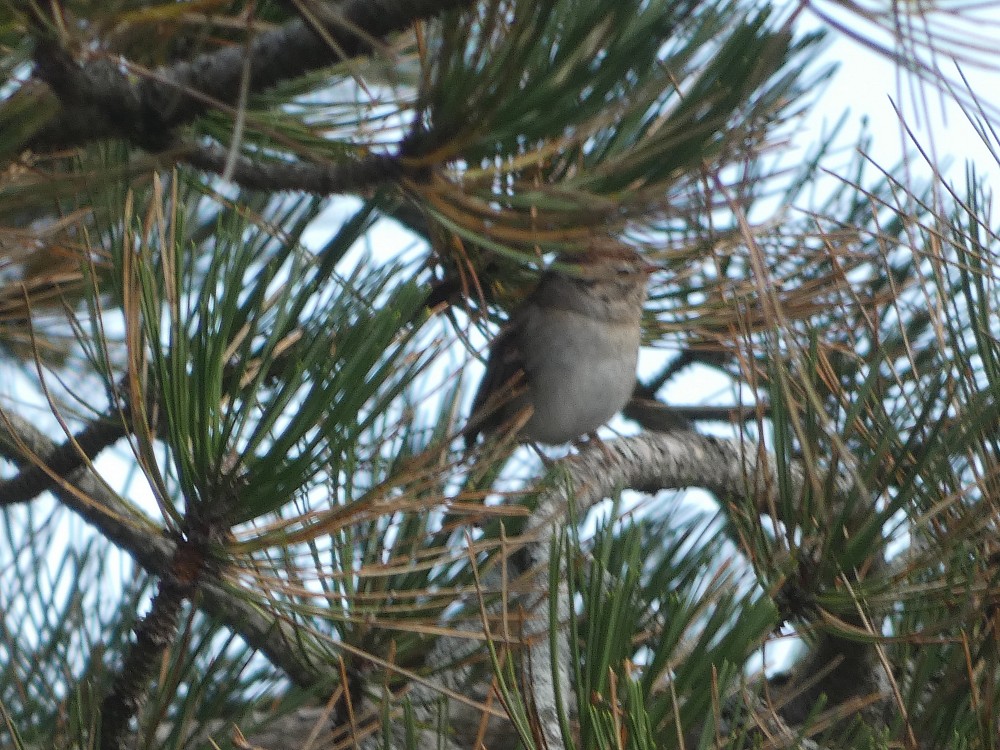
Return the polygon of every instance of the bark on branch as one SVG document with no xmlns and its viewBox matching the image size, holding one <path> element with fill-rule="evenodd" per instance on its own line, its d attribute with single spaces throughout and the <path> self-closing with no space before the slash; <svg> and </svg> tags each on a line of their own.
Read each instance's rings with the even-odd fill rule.
<svg viewBox="0 0 1000 750">
<path fill-rule="evenodd" d="M 571 503 L 580 519 L 597 504 L 618 491 L 628 489 L 651 493 L 662 490 L 701 487 L 726 500 L 737 500 L 756 509 L 758 513 L 775 515 L 784 504 L 778 501 L 777 463 L 774 457 L 751 444 L 705 436 L 683 428 L 674 432 L 647 433 L 586 448 L 563 463 L 569 477 L 541 498 L 529 524 L 528 538 L 534 537 L 526 553 L 512 559 L 525 569 L 511 571 L 514 576 L 534 570 L 535 590 L 545 592 L 548 585 L 550 539 L 553 532 L 567 521 Z M 568 716 L 570 701 L 568 632 L 562 626 L 553 653 L 551 640 L 542 632 L 550 626 L 544 615 L 528 620 L 534 630 L 527 662 L 533 669 L 524 679 L 532 693 L 537 722 L 549 748 L 563 747 L 559 715 Z M 847 643 L 857 657 L 850 663 L 868 665 L 867 674 L 856 674 L 855 690 L 833 697 L 846 701 L 880 680 L 872 671 L 880 668 L 870 657 L 870 649 Z M 537 612 L 547 612 L 547 596 L 556 595 L 560 627 L 567 623 L 568 592 L 561 590 L 532 600 L 531 607 Z M 797 495 L 804 492 L 808 476 L 800 466 L 791 467 L 791 491 Z M 833 485 L 840 496 L 845 497 L 852 483 L 846 478 L 836 478 Z M 776 715 L 769 720 L 782 723 Z"/>
<path fill-rule="evenodd" d="M 121 138 L 154 152 L 171 145 L 175 128 L 193 121 L 212 107 L 233 107 L 239 100 L 244 79 L 248 75 L 248 90 L 255 93 L 348 58 L 371 53 L 377 40 L 404 29 L 414 21 L 436 15 L 446 10 L 470 6 L 472 0 L 349 0 L 338 7 L 336 13 L 323 14 L 327 25 L 319 32 L 300 18 L 255 36 L 247 45 L 234 45 L 153 71 L 134 82 L 118 67 L 103 59 L 79 65 L 51 39 L 40 39 L 36 48 L 36 74 L 54 90 L 63 108 L 23 145 L 37 152 L 49 152 L 109 138 Z"/>
<path fill-rule="evenodd" d="M 63 477 L 51 489 L 58 500 L 89 523 L 111 542 L 126 552 L 149 573 L 159 576 L 168 575 L 176 550 L 174 543 L 154 532 L 155 524 L 150 520 L 142 518 L 137 509 L 121 499 L 87 469 L 80 468 Z M 205 578 L 200 582 L 196 604 L 209 615 L 218 619 L 264 655 L 292 681 L 303 688 L 312 688 L 318 683 L 328 684 L 337 679 L 336 667 L 303 651 L 305 641 L 282 620 L 269 617 L 259 609 L 235 597 L 218 582 Z M 0 412 L 0 454 L 18 464 L 27 465 L 24 448 L 37 455 L 49 455 L 58 446 L 27 421 L 8 412 Z"/>
</svg>

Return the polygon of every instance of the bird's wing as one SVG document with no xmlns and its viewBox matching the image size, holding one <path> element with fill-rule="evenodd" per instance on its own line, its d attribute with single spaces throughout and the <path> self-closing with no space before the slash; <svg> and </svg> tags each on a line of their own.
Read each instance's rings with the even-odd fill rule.
<svg viewBox="0 0 1000 750">
<path fill-rule="evenodd" d="M 520 341 L 523 330 L 522 315 L 516 315 L 501 331 L 491 344 L 485 371 L 474 398 L 465 435 L 466 446 L 471 446 L 480 432 L 487 432 L 501 425 L 510 415 L 507 408 L 514 397 L 527 386 L 524 358 Z"/>
</svg>

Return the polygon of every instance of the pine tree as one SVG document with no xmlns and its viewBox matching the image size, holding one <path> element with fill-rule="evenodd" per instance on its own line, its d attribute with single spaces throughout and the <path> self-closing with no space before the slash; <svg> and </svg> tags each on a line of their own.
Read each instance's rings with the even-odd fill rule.
<svg viewBox="0 0 1000 750">
<path fill-rule="evenodd" d="M 816 65 L 824 34 L 797 32 L 797 15 L 760 2 L 625 0 L 150 2 L 7 3 L 0 11 L 0 376 L 0 495 L 6 541 L 0 548 L 0 746 L 18 748 L 792 748 L 995 748 L 997 741 L 997 476 L 1000 361 L 997 236 L 990 224 L 990 194 L 971 166 L 964 186 L 876 165 L 865 132 L 848 155 L 832 148 L 841 127 L 792 163 L 788 144 L 830 70 Z M 560 450 L 493 440 L 467 450 L 462 440 L 476 358 L 552 257 L 610 236 L 658 264 L 642 328 L 648 358 L 615 434 Z M 872 13 L 867 17 L 900 35 L 900 62 L 924 82 L 949 84 L 923 54 L 934 46 L 912 22 Z M 710 377 L 726 384 L 727 404 L 666 398 L 669 387 Z M 992 108 L 969 91 L 959 97 L 989 138 Z M 785 641 L 800 643 L 791 660 L 765 672 L 761 665 Z"/>
</svg>

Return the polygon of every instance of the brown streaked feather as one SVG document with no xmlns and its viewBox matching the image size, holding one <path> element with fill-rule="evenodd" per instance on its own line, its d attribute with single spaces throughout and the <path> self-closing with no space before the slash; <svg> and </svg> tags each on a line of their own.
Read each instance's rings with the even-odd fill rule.
<svg viewBox="0 0 1000 750">
<path fill-rule="evenodd" d="M 520 325 L 516 315 L 499 333 L 491 346 L 485 372 L 476 392 L 471 409 L 469 422 L 465 432 L 466 447 L 471 447 L 480 433 L 493 431 L 507 420 L 511 415 L 508 408 L 513 400 L 527 388 L 527 377 L 524 367 L 524 359 L 519 340 Z"/>
</svg>

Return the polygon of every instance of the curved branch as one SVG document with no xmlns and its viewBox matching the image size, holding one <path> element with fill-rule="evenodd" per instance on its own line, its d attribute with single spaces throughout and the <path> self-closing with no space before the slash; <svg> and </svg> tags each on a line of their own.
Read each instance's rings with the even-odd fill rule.
<svg viewBox="0 0 1000 750">
<path fill-rule="evenodd" d="M 617 490 L 630 489 L 651 494 L 663 490 L 699 487 L 726 499 L 736 499 L 751 504 L 762 514 L 775 514 L 778 506 L 777 462 L 773 456 L 751 443 L 703 435 L 688 429 L 659 433 L 646 433 L 585 447 L 578 455 L 563 462 L 573 489 L 573 501 L 581 515 Z M 540 529 L 563 520 L 570 499 L 567 488 L 562 486 L 545 495 L 532 522 Z M 809 479 L 801 466 L 793 464 L 789 469 L 792 492 L 801 492 Z M 837 478 L 837 490 L 845 495 L 850 487 L 847 478 Z"/>
<path fill-rule="evenodd" d="M 724 499 L 739 500 L 754 507 L 759 513 L 776 515 L 782 504 L 778 502 L 777 464 L 774 456 L 751 444 L 702 435 L 684 428 L 673 432 L 647 433 L 587 447 L 562 463 L 568 481 L 560 482 L 539 498 L 538 508 L 529 520 L 527 538 L 532 539 L 524 555 L 512 557 L 512 564 L 523 567 L 514 574 L 531 574 L 536 595 L 530 605 L 535 611 L 545 611 L 551 593 L 543 593 L 539 602 L 538 592 L 547 592 L 551 533 L 567 520 L 571 503 L 579 517 L 616 492 L 627 488 L 652 494 L 660 490 L 701 487 Z M 570 705 L 569 645 L 565 626 L 554 640 L 544 635 L 551 622 L 544 616 L 529 619 L 528 664 L 535 666 L 523 678 L 531 690 L 538 722 L 549 747 L 561 747 L 560 715 L 566 716 Z M 789 469 L 791 489 L 796 494 L 803 491 L 808 477 L 802 467 L 794 465 Z M 559 624 L 568 623 L 568 591 L 556 592 Z M 834 482 L 836 492 L 846 493 L 851 483 L 840 476 Z M 555 679 L 562 683 L 562 690 L 556 690 Z M 553 640 L 558 653 L 552 654 Z"/>
</svg>

